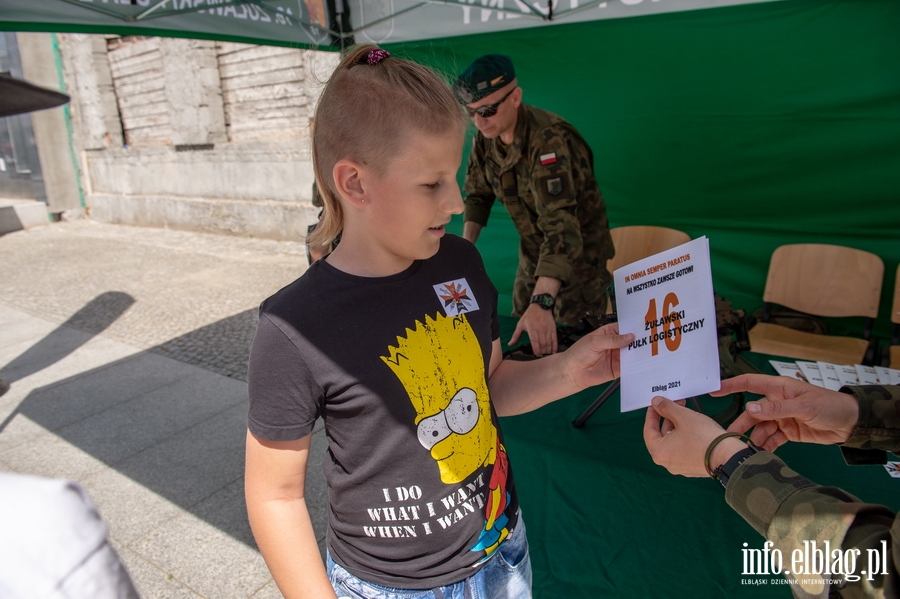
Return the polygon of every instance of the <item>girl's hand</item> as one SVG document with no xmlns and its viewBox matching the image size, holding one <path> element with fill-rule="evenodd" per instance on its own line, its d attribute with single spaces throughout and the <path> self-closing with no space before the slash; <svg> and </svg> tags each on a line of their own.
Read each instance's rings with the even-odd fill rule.
<svg viewBox="0 0 900 599">
<path fill-rule="evenodd" d="M 620 377 L 620 348 L 625 347 L 634 340 L 634 334 L 619 335 L 617 323 L 612 323 L 594 331 L 585 336 L 560 355 L 565 358 L 565 370 L 574 387 L 579 390 L 604 383 Z"/>
<path fill-rule="evenodd" d="M 705 453 L 714 439 L 725 432 L 721 426 L 709 417 L 662 397 L 655 397 L 647 411 L 643 432 L 644 440 L 650 454 L 655 463 L 666 468 L 670 473 L 691 477 L 709 477 L 704 461 Z M 717 444 L 710 458 L 710 465 L 713 470 L 723 464 L 737 452 L 748 446 L 735 438 L 727 438 Z M 660 427 L 659 419 L 662 417 L 666 419 Z"/>
</svg>

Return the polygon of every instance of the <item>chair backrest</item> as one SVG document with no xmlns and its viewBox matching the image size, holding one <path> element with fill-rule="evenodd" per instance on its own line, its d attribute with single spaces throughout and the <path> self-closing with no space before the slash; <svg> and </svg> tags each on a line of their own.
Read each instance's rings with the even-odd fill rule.
<svg viewBox="0 0 900 599">
<path fill-rule="evenodd" d="M 863 316 L 873 318 L 877 317 L 884 272 L 883 261 L 876 255 L 857 249 L 840 246 L 820 244 L 794 244 L 778 247 L 772 255 L 763 299 L 767 302 L 772 302 L 813 315 L 833 317 Z"/>
<path fill-rule="evenodd" d="M 891 317 L 891 321 L 896 324 L 900 324 L 900 265 L 898 267 L 895 279 L 894 289 L 894 293 Z"/>
<path fill-rule="evenodd" d="M 625 226 L 610 229 L 615 250 L 615 257 L 607 263 L 607 269 L 611 272 L 623 266 L 690 241 L 691 239 L 689 235 L 681 231 L 669 228 L 650 226 Z"/>
</svg>

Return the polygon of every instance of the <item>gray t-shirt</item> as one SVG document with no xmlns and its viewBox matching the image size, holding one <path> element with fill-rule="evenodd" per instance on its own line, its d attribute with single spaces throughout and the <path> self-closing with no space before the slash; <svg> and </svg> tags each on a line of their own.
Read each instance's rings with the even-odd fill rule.
<svg viewBox="0 0 900 599">
<path fill-rule="evenodd" d="M 360 579 L 392 588 L 421 589 L 447 585 L 466 578 L 500 545 L 515 525 L 518 503 L 497 417 L 490 400 L 487 381 L 492 342 L 500 336 L 496 309 L 497 293 L 486 274 L 478 251 L 468 241 L 445 235 L 437 255 L 393 276 L 372 278 L 348 275 L 320 259 L 302 277 L 263 302 L 249 365 L 249 430 L 267 440 L 294 440 L 310 434 L 318 417 L 324 417 L 328 448 L 323 467 L 329 486 L 329 525 L 327 543 L 334 560 Z"/>
</svg>

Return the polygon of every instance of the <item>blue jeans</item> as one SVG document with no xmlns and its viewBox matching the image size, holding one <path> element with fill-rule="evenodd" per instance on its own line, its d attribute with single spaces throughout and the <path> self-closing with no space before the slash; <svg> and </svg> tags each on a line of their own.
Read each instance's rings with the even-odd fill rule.
<svg viewBox="0 0 900 599">
<path fill-rule="evenodd" d="M 524 521 L 520 513 L 515 529 L 492 557 L 473 575 L 457 583 L 428 590 L 409 590 L 389 588 L 366 582 L 354 576 L 333 560 L 329 553 L 326 557 L 327 572 L 338 599 L 531 599 L 532 574 Z"/>
</svg>

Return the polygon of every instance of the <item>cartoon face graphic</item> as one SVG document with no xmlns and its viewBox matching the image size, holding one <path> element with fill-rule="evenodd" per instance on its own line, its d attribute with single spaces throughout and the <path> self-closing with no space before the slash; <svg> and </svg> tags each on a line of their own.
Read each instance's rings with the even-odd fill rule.
<svg viewBox="0 0 900 599">
<path fill-rule="evenodd" d="M 381 357 L 402 383 L 417 414 L 416 421 L 418 440 L 437 462 L 442 482 L 449 484 L 461 482 L 480 467 L 494 462 L 497 432 L 491 420 L 489 395 L 485 374 L 483 354 L 474 332 L 465 315 L 449 316 L 438 315 L 436 319 L 426 316 L 424 324 L 417 321 L 415 330 L 407 330 L 407 337 L 398 337 L 398 346 L 388 346 L 389 355 Z"/>
</svg>

